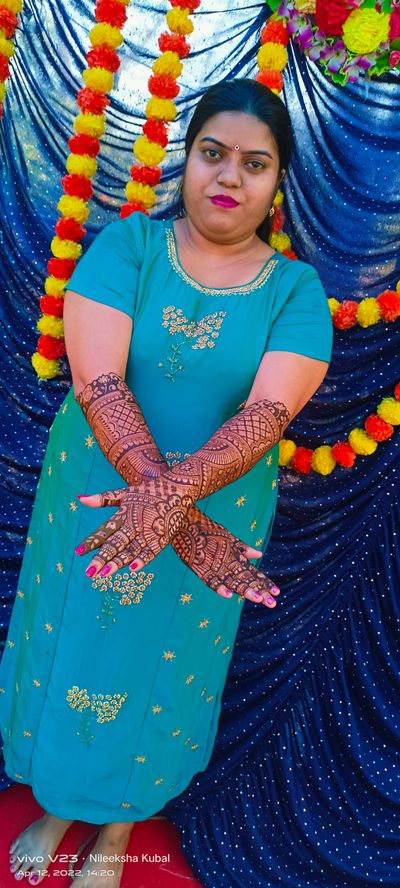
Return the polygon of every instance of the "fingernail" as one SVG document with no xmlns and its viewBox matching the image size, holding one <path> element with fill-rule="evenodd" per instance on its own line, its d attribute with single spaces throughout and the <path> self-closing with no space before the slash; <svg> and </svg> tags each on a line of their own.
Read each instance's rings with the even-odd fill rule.
<svg viewBox="0 0 400 888">
<path fill-rule="evenodd" d="M 36 874 L 32 876 L 30 881 L 33 883 L 36 883 L 38 880 L 38 874 L 37 876 Z"/>
<path fill-rule="evenodd" d="M 84 553 L 85 551 L 85 547 L 84 545 L 80 545 L 74 550 L 76 554 L 80 555 Z"/>
<path fill-rule="evenodd" d="M 76 495 L 77 498 L 82 499 L 80 498 L 84 498 L 88 495 Z"/>
<path fill-rule="evenodd" d="M 138 564 L 138 562 L 134 561 L 136 562 L 134 562 L 129 565 L 132 570 L 135 570 L 137 568 Z"/>
<path fill-rule="evenodd" d="M 280 589 L 275 585 L 274 584 L 271 588 L 271 592 L 276 594 L 280 593 Z"/>
<path fill-rule="evenodd" d="M 16 873 L 15 877 L 18 881 L 19 880 L 24 877 L 22 873 Z"/>
<path fill-rule="evenodd" d="M 270 603 L 270 604 L 275 602 L 275 599 L 271 597 L 268 597 L 268 603 Z"/>
<path fill-rule="evenodd" d="M 90 566 L 85 572 L 88 577 L 92 577 L 96 572 L 96 567 L 94 566 Z"/>
<path fill-rule="evenodd" d="M 233 593 L 232 592 L 228 592 L 224 594 L 226 594 L 226 597 L 231 598 Z"/>
<path fill-rule="evenodd" d="M 263 595 L 258 593 L 254 593 L 254 596 L 257 601 L 259 601 L 263 599 Z"/>
<path fill-rule="evenodd" d="M 100 575 L 103 576 L 109 573 L 111 569 L 112 568 L 108 565 L 107 565 L 103 567 L 100 572 Z"/>
</svg>

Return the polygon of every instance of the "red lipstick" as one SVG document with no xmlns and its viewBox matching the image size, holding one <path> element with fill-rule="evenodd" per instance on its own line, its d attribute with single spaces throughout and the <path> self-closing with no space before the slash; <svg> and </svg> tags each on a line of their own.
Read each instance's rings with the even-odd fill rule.
<svg viewBox="0 0 400 888">
<path fill-rule="evenodd" d="M 229 196 L 221 194 L 210 197 L 210 200 L 214 205 L 219 206 L 226 208 L 232 208 L 238 206 L 238 202 Z"/>
</svg>

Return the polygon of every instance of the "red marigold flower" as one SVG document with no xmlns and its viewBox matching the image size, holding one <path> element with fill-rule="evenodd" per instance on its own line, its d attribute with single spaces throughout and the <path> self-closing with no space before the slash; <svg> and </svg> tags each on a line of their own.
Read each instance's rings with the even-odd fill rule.
<svg viewBox="0 0 400 888">
<path fill-rule="evenodd" d="M 162 171 L 160 167 L 153 167 L 141 166 L 135 163 L 131 168 L 130 173 L 133 180 L 140 183 L 149 185 L 153 187 L 157 185 L 161 177 Z"/>
<path fill-rule="evenodd" d="M 143 126 L 143 131 L 149 140 L 156 142 L 164 148 L 168 145 L 168 132 L 165 123 L 154 118 L 149 118 Z"/>
<path fill-rule="evenodd" d="M 0 54 L 0 79 L 1 81 L 5 81 L 10 75 L 9 61 L 6 57 Z"/>
<path fill-rule="evenodd" d="M 78 134 L 71 137 L 68 142 L 68 146 L 72 154 L 87 155 L 93 158 L 96 157 L 100 149 L 100 141 L 95 137 L 84 134 Z"/>
<path fill-rule="evenodd" d="M 173 77 L 166 75 L 153 75 L 149 77 L 148 85 L 150 93 L 160 98 L 173 99 L 180 93 L 180 87 Z"/>
<path fill-rule="evenodd" d="M 348 329 L 355 325 L 357 321 L 357 315 L 358 303 L 352 300 L 344 300 L 332 317 L 333 325 L 338 329 Z"/>
<path fill-rule="evenodd" d="M 398 383 L 395 388 L 394 392 L 394 396 L 396 399 L 400 401 L 400 383 Z"/>
<path fill-rule="evenodd" d="M 270 89 L 276 89 L 280 92 L 283 87 L 283 78 L 281 72 L 270 69 L 263 69 L 262 71 L 258 72 L 254 79 L 264 85 Z"/>
<path fill-rule="evenodd" d="M 75 219 L 67 217 L 60 217 L 55 227 L 55 231 L 57 236 L 62 239 L 71 240 L 77 242 L 83 238 L 86 233 L 86 229 L 78 222 Z"/>
<path fill-rule="evenodd" d="M 169 0 L 172 7 L 188 8 L 191 14 L 200 6 L 200 0 Z"/>
<path fill-rule="evenodd" d="M 142 212 L 149 217 L 149 214 L 142 203 L 137 201 L 138 202 L 129 202 L 123 205 L 122 206 L 120 212 L 120 218 L 126 218 L 134 212 Z"/>
<path fill-rule="evenodd" d="M 389 322 L 396 320 L 400 315 L 400 296 L 395 290 L 387 290 L 380 293 L 376 299 L 380 309 L 382 319 Z"/>
<path fill-rule="evenodd" d="M 286 27 L 281 20 L 277 21 L 269 21 L 263 28 L 260 35 L 261 44 L 268 42 L 277 43 L 287 47 L 289 40 L 289 35 Z"/>
<path fill-rule="evenodd" d="M 356 453 L 348 442 L 344 441 L 342 442 L 338 442 L 332 446 L 331 451 L 332 456 L 335 460 L 338 465 L 348 468 L 352 467 L 355 461 L 356 457 Z"/>
<path fill-rule="evenodd" d="M 121 30 L 127 19 L 126 6 L 117 0 L 97 0 L 95 8 L 95 18 L 97 22 L 105 22 Z"/>
<path fill-rule="evenodd" d="M 307 448 L 300 446 L 296 450 L 291 460 L 289 465 L 296 470 L 303 474 L 308 474 L 311 470 L 311 459 L 313 455 L 313 449 Z"/>
<path fill-rule="evenodd" d="M 341 35 L 343 32 L 343 25 L 352 11 L 351 7 L 347 4 L 347 0 L 316 0 L 316 6 L 315 21 L 319 29 L 329 35 Z"/>
<path fill-rule="evenodd" d="M 103 93 L 99 92 L 87 87 L 80 89 L 77 95 L 77 102 L 82 112 L 87 112 L 95 114 L 99 114 L 103 113 L 110 102 L 109 98 Z"/>
<path fill-rule="evenodd" d="M 389 439 L 394 431 L 394 426 L 388 423 L 376 414 L 372 414 L 364 421 L 364 427 L 367 432 L 375 441 L 380 442 Z"/>
<path fill-rule="evenodd" d="M 105 44 L 101 44 L 88 51 L 86 58 L 89 68 L 98 67 L 103 68 L 113 73 L 117 72 L 120 66 L 120 60 L 115 49 Z"/>
<path fill-rule="evenodd" d="M 56 317 L 61 318 L 63 315 L 63 308 L 64 302 L 63 298 L 59 297 L 54 297 L 47 295 L 42 296 L 40 300 L 40 310 L 45 314 Z"/>
<path fill-rule="evenodd" d="M 285 250 L 284 252 L 283 250 L 283 255 L 292 260 L 297 260 L 297 254 L 292 250 Z"/>
<path fill-rule="evenodd" d="M 0 7 L 0 26 L 4 31 L 6 38 L 10 39 L 13 35 L 18 23 L 17 17 L 14 13 L 10 11 L 5 8 Z"/>
<path fill-rule="evenodd" d="M 66 350 L 64 339 L 55 338 L 49 335 L 41 335 L 38 340 L 37 351 L 44 357 L 51 359 L 55 359 L 59 358 L 65 354 Z"/>
<path fill-rule="evenodd" d="M 284 215 L 281 207 L 275 207 L 275 211 L 273 216 L 271 229 L 274 233 L 282 230 L 284 223 Z"/>
<path fill-rule="evenodd" d="M 69 280 L 76 266 L 76 262 L 72 259 L 64 259 L 53 257 L 48 260 L 47 267 L 49 274 L 59 279 L 65 279 Z"/>
<path fill-rule="evenodd" d="M 62 184 L 65 194 L 75 197 L 78 197 L 85 201 L 91 198 L 93 194 L 93 189 L 91 183 L 86 177 L 75 174 L 68 174 L 62 178 Z"/>
<path fill-rule="evenodd" d="M 162 53 L 169 51 L 176 52 L 181 59 L 187 57 L 190 52 L 190 45 L 188 44 L 184 35 L 178 35 L 165 32 L 160 35 L 158 41 L 158 45 Z"/>
</svg>

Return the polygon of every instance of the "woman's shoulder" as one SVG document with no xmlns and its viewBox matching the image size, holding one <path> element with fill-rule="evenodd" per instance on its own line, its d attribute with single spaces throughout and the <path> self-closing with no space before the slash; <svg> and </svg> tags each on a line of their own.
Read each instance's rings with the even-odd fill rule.
<svg viewBox="0 0 400 888">
<path fill-rule="evenodd" d="M 279 266 L 282 272 L 286 277 L 294 282 L 299 279 L 308 279 L 319 278 L 319 274 L 316 268 L 311 263 L 298 259 L 292 259 L 286 256 L 282 253 L 279 257 L 280 262 Z"/>
</svg>

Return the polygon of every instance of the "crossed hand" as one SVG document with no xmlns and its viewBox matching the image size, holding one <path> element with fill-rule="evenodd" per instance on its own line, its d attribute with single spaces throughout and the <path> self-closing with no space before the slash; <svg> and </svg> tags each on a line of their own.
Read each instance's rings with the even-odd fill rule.
<svg viewBox="0 0 400 888">
<path fill-rule="evenodd" d="M 149 563 L 169 542 L 183 562 L 206 584 L 223 597 L 230 597 L 234 592 L 253 601 L 262 603 L 272 608 L 277 604 L 273 596 L 279 595 L 279 590 L 266 575 L 249 563 L 248 559 L 260 557 L 262 551 L 253 548 L 234 536 L 224 527 L 211 520 L 199 510 L 180 482 L 165 479 L 162 474 L 157 477 L 144 479 L 139 484 L 80 498 L 84 504 L 91 507 L 118 506 L 117 510 L 111 518 L 98 527 L 96 531 L 85 538 L 75 551 L 79 556 L 99 548 L 86 571 L 87 576 L 110 575 L 127 564 L 136 572 Z"/>
</svg>

